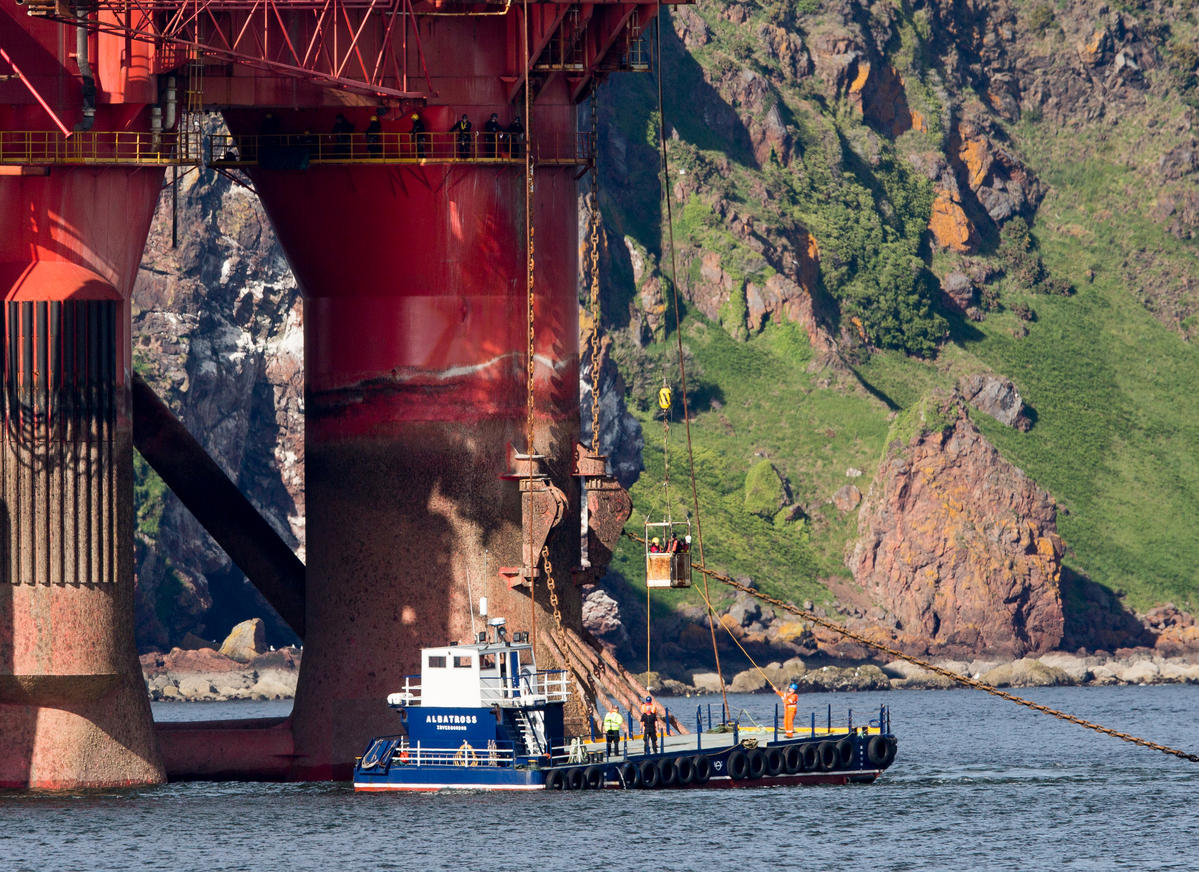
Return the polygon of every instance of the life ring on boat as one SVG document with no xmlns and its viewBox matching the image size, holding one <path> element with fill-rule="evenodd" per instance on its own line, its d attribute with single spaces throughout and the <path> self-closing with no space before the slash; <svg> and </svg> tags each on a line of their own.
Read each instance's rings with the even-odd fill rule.
<svg viewBox="0 0 1199 872">
<path fill-rule="evenodd" d="M 674 760 L 670 758 L 662 758 L 657 763 L 657 767 L 659 779 L 659 785 L 663 787 L 672 787 L 677 785 L 678 781 L 678 771 Z"/>
<path fill-rule="evenodd" d="M 803 763 L 803 754 L 801 745 L 789 745 L 783 753 L 784 763 L 784 768 L 787 774 L 796 774 L 802 771 Z"/>
<path fill-rule="evenodd" d="M 769 776 L 777 776 L 782 772 L 785 766 L 785 760 L 782 750 L 778 748 L 769 748 L 764 752 L 765 768 L 765 773 Z"/>
<path fill-rule="evenodd" d="M 854 767 L 856 752 L 856 748 L 854 740 L 849 737 L 839 740 L 836 744 L 836 749 L 838 758 L 837 762 L 840 769 L 849 769 Z"/>
<path fill-rule="evenodd" d="M 805 772 L 813 771 L 819 767 L 821 760 L 818 743 L 808 743 L 802 746 L 801 755 L 801 767 L 800 771 Z"/>
<path fill-rule="evenodd" d="M 707 783 L 711 776 L 712 769 L 710 760 L 706 756 L 698 755 L 691 758 L 693 769 L 693 783 L 698 786 Z"/>
<path fill-rule="evenodd" d="M 766 769 L 766 763 L 765 754 L 763 750 L 759 748 L 754 748 L 748 752 L 748 777 L 751 779 L 758 779 L 764 776 Z"/>
<path fill-rule="evenodd" d="M 819 742 L 818 749 L 820 768 L 826 771 L 831 771 L 836 768 L 838 760 L 838 754 L 835 743 L 828 741 Z"/>
<path fill-rule="evenodd" d="M 897 748 L 897 743 L 894 737 L 877 735 L 869 740 L 866 750 L 867 759 L 872 766 L 881 769 L 888 767 L 894 760 Z"/>
<path fill-rule="evenodd" d="M 639 767 L 634 763 L 630 761 L 621 765 L 619 771 L 623 784 L 626 789 L 634 789 L 640 786 L 640 776 Z"/>
<path fill-rule="evenodd" d="M 464 740 L 463 744 L 459 747 L 454 757 L 455 765 L 472 767 L 478 765 L 479 759 L 472 746 Z"/>
<path fill-rule="evenodd" d="M 643 789 L 653 789 L 659 786 L 659 771 L 657 766 L 654 761 L 646 760 L 639 765 L 640 785 Z"/>
<path fill-rule="evenodd" d="M 735 750 L 727 757 L 726 767 L 729 777 L 734 780 L 742 780 L 746 778 L 749 770 L 749 760 L 745 751 L 741 750 Z"/>
<path fill-rule="evenodd" d="M 680 757 L 675 761 L 675 765 L 677 782 L 680 786 L 686 786 L 694 782 L 695 771 L 693 759 L 689 757 Z"/>
<path fill-rule="evenodd" d="M 549 790 L 563 790 L 565 786 L 565 778 L 562 770 L 552 770 L 546 775 L 545 788 Z"/>
<path fill-rule="evenodd" d="M 600 766 L 589 766 L 583 769 L 583 779 L 584 789 L 600 789 L 603 785 L 603 772 Z"/>
</svg>

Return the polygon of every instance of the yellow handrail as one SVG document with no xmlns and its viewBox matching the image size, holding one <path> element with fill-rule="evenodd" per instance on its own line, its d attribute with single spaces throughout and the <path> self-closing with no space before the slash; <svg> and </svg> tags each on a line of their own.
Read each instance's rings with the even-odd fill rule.
<svg viewBox="0 0 1199 872">
<path fill-rule="evenodd" d="M 116 166 L 160 166 L 197 164 L 199 152 L 198 143 L 191 141 L 192 134 L 138 132 L 132 131 L 82 131 L 66 136 L 57 131 L 0 131 L 0 165 L 37 166 L 69 165 Z"/>
</svg>

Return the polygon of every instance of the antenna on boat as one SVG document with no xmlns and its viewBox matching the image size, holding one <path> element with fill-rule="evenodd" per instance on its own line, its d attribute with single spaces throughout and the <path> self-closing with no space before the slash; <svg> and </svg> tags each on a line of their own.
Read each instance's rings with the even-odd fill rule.
<svg viewBox="0 0 1199 872">
<path fill-rule="evenodd" d="M 475 614 L 473 607 L 474 598 L 471 582 L 471 575 L 469 566 L 467 566 L 465 574 L 468 591 L 468 608 L 470 612 L 472 631 L 472 638 L 477 639 L 477 632 Z M 480 599 L 480 610 L 481 616 L 485 616 L 486 597 Z"/>
</svg>

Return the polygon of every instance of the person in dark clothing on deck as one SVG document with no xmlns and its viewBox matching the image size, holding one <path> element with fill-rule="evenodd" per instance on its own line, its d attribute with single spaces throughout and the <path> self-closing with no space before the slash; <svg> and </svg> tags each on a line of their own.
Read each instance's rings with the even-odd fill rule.
<svg viewBox="0 0 1199 872">
<path fill-rule="evenodd" d="M 644 702 L 640 708 L 640 719 L 643 730 L 643 736 L 644 754 L 650 754 L 652 745 L 653 754 L 658 752 L 658 745 L 657 722 L 659 717 L 656 706 L 651 696 L 646 696 Z"/>
<path fill-rule="evenodd" d="M 510 156 L 515 159 L 523 158 L 524 154 L 524 129 L 519 115 L 516 115 L 507 129 L 507 133 L 510 144 Z"/>
<path fill-rule="evenodd" d="M 342 113 L 338 113 L 332 127 L 335 145 L 334 156 L 338 158 L 350 157 L 352 136 L 355 130 L 354 126 Z"/>
<path fill-rule="evenodd" d="M 414 112 L 411 116 L 411 135 L 414 142 L 416 157 L 421 160 L 428 156 L 428 148 L 430 135 L 426 131 L 426 126 L 424 120 L 418 112 Z"/>
<path fill-rule="evenodd" d="M 485 124 L 483 129 L 484 133 L 482 139 L 482 156 L 485 158 L 494 159 L 497 155 L 497 149 L 498 139 L 502 129 L 496 113 L 492 113 L 489 119 Z"/>
<path fill-rule="evenodd" d="M 370 157 L 374 158 L 381 156 L 381 147 L 380 143 L 382 130 L 381 123 L 378 115 L 372 115 L 369 123 L 365 131 L 365 135 L 367 146 L 367 150 Z"/>
<path fill-rule="evenodd" d="M 457 157 L 460 159 L 468 159 L 471 155 L 471 137 L 472 125 L 465 112 L 458 121 L 452 126 L 451 130 L 456 136 Z"/>
</svg>

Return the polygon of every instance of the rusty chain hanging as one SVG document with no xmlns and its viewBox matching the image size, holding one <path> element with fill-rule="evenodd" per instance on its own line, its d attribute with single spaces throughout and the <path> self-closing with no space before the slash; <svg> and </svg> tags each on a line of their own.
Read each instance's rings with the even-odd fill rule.
<svg viewBox="0 0 1199 872">
<path fill-rule="evenodd" d="M 590 211 L 588 248 L 590 272 L 590 300 L 592 328 L 590 359 L 591 371 L 591 452 L 597 456 L 600 452 L 599 397 L 600 375 L 600 316 L 599 255 L 600 217 L 598 199 L 598 181 L 597 86 L 593 81 L 590 97 L 591 116 L 590 121 L 590 190 L 589 197 Z"/>
<path fill-rule="evenodd" d="M 827 619 L 787 602 L 762 593 L 727 576 L 704 567 L 692 564 L 694 569 L 734 589 L 837 633 L 861 644 L 913 664 L 965 686 L 973 688 L 1071 723 L 1144 747 L 1194 762 L 1199 762 L 1199 755 L 1183 751 L 1122 732 L 1017 696 L 981 681 L 934 664 L 867 637 Z M 625 535 L 635 541 L 645 541 L 626 531 Z"/>
<path fill-rule="evenodd" d="M 527 343 L 526 348 L 526 450 L 530 472 L 534 453 L 535 383 L 535 226 L 533 219 L 535 187 L 534 162 L 532 156 L 533 123 L 530 101 L 530 75 L 531 60 L 528 47 L 528 0 L 523 0 L 524 24 L 522 32 L 525 63 L 524 98 L 526 126 L 525 157 L 525 187 L 526 280 Z M 581 688 L 588 688 L 583 679 L 585 672 L 580 670 L 568 648 L 548 546 L 543 545 L 540 555 L 545 567 L 546 581 L 560 649 Z M 531 637 L 535 646 L 536 632 L 535 576 L 530 575 Z M 535 565 L 529 568 L 536 571 Z"/>
<path fill-rule="evenodd" d="M 532 214 L 535 189 L 534 168 L 532 157 L 532 143 L 533 121 L 530 110 L 530 73 L 528 0 L 524 0 L 522 33 L 524 62 L 524 104 L 526 131 L 524 152 L 525 164 L 525 206 L 526 262 L 527 341 L 526 378 L 527 393 L 526 412 L 526 454 L 531 457 L 534 453 L 534 377 L 535 357 L 534 334 L 535 328 L 534 283 L 535 261 L 535 232 Z"/>
</svg>

